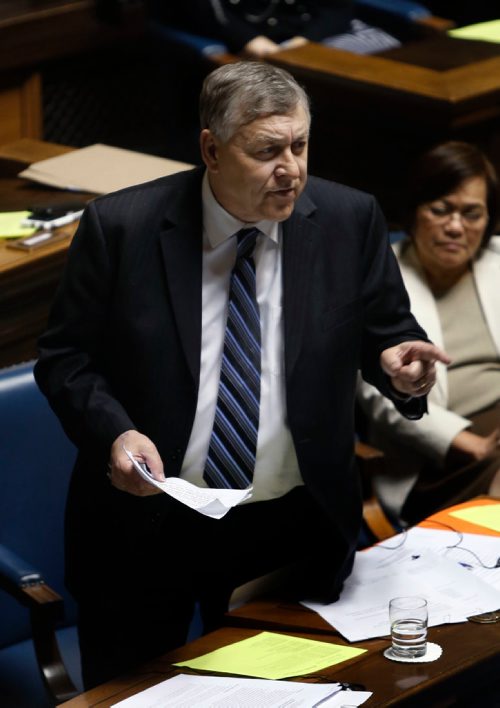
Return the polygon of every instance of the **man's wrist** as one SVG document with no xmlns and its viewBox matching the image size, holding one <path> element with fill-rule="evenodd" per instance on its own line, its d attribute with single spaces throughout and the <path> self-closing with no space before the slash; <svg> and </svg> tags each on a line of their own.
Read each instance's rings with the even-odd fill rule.
<svg viewBox="0 0 500 708">
<path fill-rule="evenodd" d="M 389 377 L 388 382 L 389 387 L 392 397 L 401 402 L 408 402 L 414 398 L 411 394 L 407 394 L 400 391 L 394 386 L 391 379 Z"/>
</svg>

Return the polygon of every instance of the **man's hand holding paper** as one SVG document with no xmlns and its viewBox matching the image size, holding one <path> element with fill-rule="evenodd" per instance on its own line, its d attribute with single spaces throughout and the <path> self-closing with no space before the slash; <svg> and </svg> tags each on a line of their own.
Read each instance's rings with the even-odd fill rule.
<svg viewBox="0 0 500 708">
<path fill-rule="evenodd" d="M 149 438 L 134 430 L 129 430 L 118 437 L 112 445 L 109 465 L 110 469 L 109 474 L 110 482 L 119 490 L 138 496 L 149 496 L 157 494 L 161 491 L 142 476 L 133 461 L 137 461 L 146 464 L 150 471 L 152 477 L 159 482 L 165 481 L 162 461 L 155 445 Z"/>
<path fill-rule="evenodd" d="M 192 509 L 207 516 L 220 519 L 233 507 L 252 496 L 252 487 L 244 489 L 217 489 L 199 487 L 177 477 L 165 477 L 163 473 L 163 465 L 155 447 L 147 437 L 135 431 L 129 431 L 118 437 L 113 446 L 109 476 L 112 484 L 120 490 L 139 496 L 146 496 L 163 492 Z M 137 452 L 133 453 L 124 444 L 125 439 Z M 154 470 L 150 464 L 154 464 Z"/>
</svg>

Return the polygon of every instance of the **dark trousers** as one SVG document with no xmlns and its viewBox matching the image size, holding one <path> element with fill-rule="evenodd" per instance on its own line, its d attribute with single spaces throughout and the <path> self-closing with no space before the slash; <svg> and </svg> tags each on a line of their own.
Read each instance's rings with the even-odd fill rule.
<svg viewBox="0 0 500 708">
<path fill-rule="evenodd" d="M 280 592 L 289 598 L 320 597 L 328 583 L 330 592 L 345 553 L 338 540 L 332 523 L 303 487 L 298 487 L 279 499 L 248 504 L 232 509 L 223 519 L 214 520 L 192 511 L 175 501 L 168 498 L 169 511 L 155 538 L 129 551 L 132 555 L 130 566 L 140 570 L 129 578 L 125 557 L 123 571 L 113 583 L 79 599 L 79 631 L 83 676 L 86 689 L 110 679 L 147 660 L 180 646 L 185 642 L 195 603 L 199 602 L 205 633 L 221 626 L 233 589 L 250 580 L 282 567 L 287 567 L 286 584 Z"/>
</svg>

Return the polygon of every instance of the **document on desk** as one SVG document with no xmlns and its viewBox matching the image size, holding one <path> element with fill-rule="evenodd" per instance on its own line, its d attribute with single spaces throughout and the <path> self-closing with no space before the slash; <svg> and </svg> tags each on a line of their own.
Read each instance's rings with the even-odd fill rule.
<svg viewBox="0 0 500 708">
<path fill-rule="evenodd" d="M 500 533 L 500 504 L 495 503 L 469 508 L 451 511 L 449 515 L 461 519 Z"/>
<path fill-rule="evenodd" d="M 500 605 L 500 592 L 456 562 L 430 551 L 412 550 L 404 545 L 391 551 L 376 546 L 357 554 L 352 574 L 346 581 L 339 600 L 329 606 L 305 601 L 303 605 L 315 611 L 350 641 L 389 635 L 388 603 L 391 598 L 403 595 L 419 595 L 427 598 L 429 610 L 429 626 L 466 621 L 468 616 L 498 609 Z"/>
<path fill-rule="evenodd" d="M 220 673 L 227 673 L 266 679 L 282 679 L 294 676 L 301 676 L 318 671 L 365 653 L 365 649 L 305 638 L 264 631 L 256 635 L 220 648 L 196 658 L 176 663 L 180 667 L 186 666 L 193 669 Z"/>
<path fill-rule="evenodd" d="M 190 164 L 102 144 L 95 144 L 34 163 L 20 173 L 20 177 L 61 189 L 72 190 L 103 194 L 192 168 Z"/>
<path fill-rule="evenodd" d="M 35 233 L 36 228 L 29 226 L 22 226 L 21 224 L 23 220 L 29 216 L 30 212 L 28 211 L 14 211 L 10 212 L 0 212 L 0 238 L 16 238 L 29 236 Z"/>
<path fill-rule="evenodd" d="M 500 567 L 496 567 L 500 554 L 500 538 L 493 536 L 461 532 L 460 534 L 445 528 L 441 529 L 414 527 L 408 531 L 405 543 L 405 547 L 408 553 L 417 553 L 427 551 L 432 551 L 458 564 L 489 585 L 500 591 Z"/>
<path fill-rule="evenodd" d="M 114 704 L 114 708 L 208 708 L 263 708 L 317 708 L 339 708 L 343 705 L 358 706 L 365 702 L 372 694 L 370 692 L 344 691 L 338 683 L 318 684 L 309 684 L 295 682 L 180 674 L 129 698 Z"/>
<path fill-rule="evenodd" d="M 466 533 L 500 537 L 500 529 L 495 530 L 495 525 L 498 529 L 498 520 L 500 516 L 500 502 L 490 498 L 478 498 L 452 506 L 437 512 L 418 524 L 418 527 L 429 528 L 454 530 L 457 534 Z M 461 512 L 466 512 L 464 517 Z"/>
<path fill-rule="evenodd" d="M 453 29 L 448 31 L 448 35 L 461 39 L 487 41 L 495 43 L 500 43 L 500 19 L 495 19 L 493 20 L 474 24 Z"/>
</svg>

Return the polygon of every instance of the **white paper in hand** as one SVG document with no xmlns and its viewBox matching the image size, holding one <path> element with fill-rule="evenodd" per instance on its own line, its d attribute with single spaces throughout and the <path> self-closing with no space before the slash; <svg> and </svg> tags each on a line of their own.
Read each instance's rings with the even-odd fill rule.
<svg viewBox="0 0 500 708">
<path fill-rule="evenodd" d="M 252 496 L 252 486 L 245 489 L 234 489 L 202 488 L 177 477 L 167 477 L 163 483 L 154 479 L 146 465 L 139 463 L 134 457 L 131 452 L 123 446 L 123 450 L 133 464 L 138 473 L 148 482 L 192 509 L 212 518 L 221 519 L 232 508 Z"/>
</svg>

